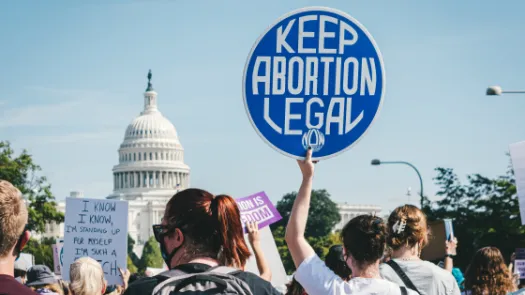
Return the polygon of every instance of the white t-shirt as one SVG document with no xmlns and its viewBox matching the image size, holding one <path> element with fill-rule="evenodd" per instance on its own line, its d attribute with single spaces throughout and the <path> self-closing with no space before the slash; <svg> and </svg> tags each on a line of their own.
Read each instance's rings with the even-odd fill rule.
<svg viewBox="0 0 525 295">
<path fill-rule="evenodd" d="M 304 260 L 298 268 L 295 274 L 295 278 L 303 287 L 308 295 L 363 295 L 367 294 L 382 295 L 401 295 L 400 286 L 382 279 L 360 278 L 359 277 L 353 278 L 348 282 L 344 281 L 326 266 L 324 262 L 315 254 Z M 407 289 L 408 295 L 419 295 L 411 290 Z"/>
<path fill-rule="evenodd" d="M 421 294 L 422 295 L 461 295 L 460 290 L 456 280 L 451 273 L 430 262 L 421 260 L 409 260 L 409 261 L 394 259 L 395 261 L 406 274 Z M 396 272 L 387 264 L 381 264 L 380 267 L 381 276 L 385 279 L 400 285 L 404 286 L 403 282 Z"/>
</svg>

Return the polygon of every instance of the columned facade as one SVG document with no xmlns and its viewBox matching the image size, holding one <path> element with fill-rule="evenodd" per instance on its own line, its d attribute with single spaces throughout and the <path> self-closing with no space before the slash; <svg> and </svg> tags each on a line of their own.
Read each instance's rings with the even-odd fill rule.
<svg viewBox="0 0 525 295">
<path fill-rule="evenodd" d="M 108 198 L 129 201 L 129 234 L 136 240 L 139 247 L 152 235 L 151 226 L 161 222 L 166 204 L 175 193 L 190 186 L 190 167 L 184 163 L 184 151 L 175 128 L 171 122 L 163 116 L 158 107 L 157 93 L 151 85 L 151 72 L 148 76 L 148 86 L 144 94 L 144 110 L 129 125 L 126 130 L 123 141 L 118 151 L 118 163 L 113 169 L 113 192 Z"/>
</svg>

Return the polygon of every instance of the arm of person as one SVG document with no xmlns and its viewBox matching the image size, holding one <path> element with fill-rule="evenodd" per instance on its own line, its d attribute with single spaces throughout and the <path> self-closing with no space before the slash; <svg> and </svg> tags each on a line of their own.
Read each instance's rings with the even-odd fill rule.
<svg viewBox="0 0 525 295">
<path fill-rule="evenodd" d="M 452 255 L 455 255 L 458 242 L 456 238 L 455 237 L 450 240 L 451 241 L 446 241 L 445 248 L 447 256 L 445 257 L 444 262 L 444 269 L 450 272 L 452 272 L 453 266 L 453 260 Z"/>
<path fill-rule="evenodd" d="M 247 224 L 249 241 L 253 249 L 256 260 L 257 265 L 259 272 L 259 276 L 265 280 L 270 282 L 272 277 L 272 273 L 267 261 L 265 258 L 263 251 L 260 244 L 260 240 L 258 226 L 257 222 L 248 222 Z"/>
<path fill-rule="evenodd" d="M 120 294 L 124 294 L 124 293 L 128 287 L 128 285 L 131 273 L 130 272 L 128 269 L 123 270 L 120 268 L 119 267 L 119 272 L 121 277 L 123 281 L 122 289 L 121 290 Z"/>
<path fill-rule="evenodd" d="M 304 235 L 309 211 L 314 170 L 314 164 L 311 159 L 312 155 L 312 150 L 309 148 L 304 160 L 297 160 L 302 174 L 302 182 L 291 212 L 286 231 L 285 239 L 295 265 L 298 268 L 304 260 L 314 255 L 315 253 L 312 247 L 308 243 Z"/>
</svg>

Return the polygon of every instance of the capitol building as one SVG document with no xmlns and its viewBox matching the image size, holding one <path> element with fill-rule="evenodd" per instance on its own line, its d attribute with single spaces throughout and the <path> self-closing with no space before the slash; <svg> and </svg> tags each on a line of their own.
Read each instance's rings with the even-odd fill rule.
<svg viewBox="0 0 525 295">
<path fill-rule="evenodd" d="M 128 126 L 125 131 L 123 140 L 118 151 L 118 164 L 113 167 L 113 191 L 106 199 L 127 200 L 129 204 L 128 228 L 130 236 L 138 243 L 136 251 L 140 256 L 142 246 L 152 235 L 152 225 L 160 223 L 163 216 L 165 207 L 170 198 L 179 190 L 187 189 L 190 185 L 190 167 L 184 163 L 184 150 L 181 144 L 176 130 L 173 124 L 163 116 L 158 107 L 158 95 L 151 84 L 151 70 L 148 74 L 148 84 L 144 94 L 144 109 Z M 63 237 L 63 224 L 47 224 L 44 237 Z M 65 212 L 65 202 L 58 202 L 58 211 Z M 82 192 L 72 192 L 70 197 L 83 197 Z"/>
<path fill-rule="evenodd" d="M 144 109 L 128 126 L 125 131 L 123 140 L 118 151 L 118 164 L 112 168 L 113 182 L 113 192 L 106 198 L 111 199 L 129 201 L 128 226 L 129 235 L 136 241 L 134 252 L 140 255 L 144 244 L 153 234 L 151 225 L 161 223 L 165 207 L 170 198 L 178 191 L 188 188 L 190 184 L 190 167 L 184 163 L 184 150 L 179 139 L 176 129 L 172 123 L 162 115 L 158 107 L 158 94 L 153 88 L 151 81 L 151 70 L 148 74 L 148 84 L 144 94 Z M 351 219 L 358 215 L 365 214 L 372 214 L 379 215 L 381 208 L 376 206 L 366 205 L 353 205 L 345 203 L 338 206 L 341 217 L 341 222 L 335 226 L 334 230 L 340 230 Z M 53 237 L 59 239 L 63 237 L 64 225 L 52 223 L 46 225 L 45 233 L 34 237 Z M 84 197 L 81 192 L 71 192 L 69 197 L 76 198 Z M 65 201 L 58 202 L 58 210 L 65 213 Z"/>
</svg>

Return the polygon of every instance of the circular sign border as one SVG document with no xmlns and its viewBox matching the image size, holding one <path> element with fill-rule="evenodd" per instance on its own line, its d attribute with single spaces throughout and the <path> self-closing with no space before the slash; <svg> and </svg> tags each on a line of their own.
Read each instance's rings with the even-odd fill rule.
<svg viewBox="0 0 525 295">
<path fill-rule="evenodd" d="M 382 76 L 382 91 L 380 101 L 375 115 L 367 128 L 359 137 L 359 138 L 345 148 L 339 151 L 323 157 L 312 157 L 312 160 L 316 161 L 325 160 L 339 155 L 347 151 L 357 144 L 368 132 L 376 120 L 380 113 L 384 100 L 386 90 L 385 69 L 383 57 L 374 38 L 362 24 L 354 18 L 345 12 L 338 9 L 322 6 L 309 6 L 294 10 L 285 14 L 280 17 L 269 26 L 265 30 L 257 39 L 251 49 L 246 62 L 243 74 L 242 84 L 242 93 L 245 110 L 252 125 L 261 139 L 273 149 L 286 156 L 298 160 L 304 160 L 306 157 L 300 157 L 286 152 L 277 147 L 262 134 L 254 122 L 249 110 L 246 97 L 246 77 L 248 68 L 254 52 L 260 42 L 272 28 L 283 20 L 296 14 L 312 11 L 322 11 L 337 14 L 346 18 L 353 22 L 368 38 L 376 51 L 381 66 Z"/>
</svg>

